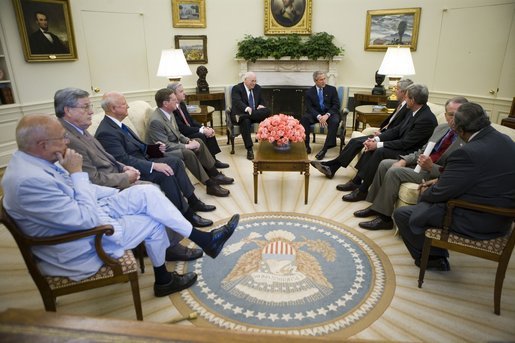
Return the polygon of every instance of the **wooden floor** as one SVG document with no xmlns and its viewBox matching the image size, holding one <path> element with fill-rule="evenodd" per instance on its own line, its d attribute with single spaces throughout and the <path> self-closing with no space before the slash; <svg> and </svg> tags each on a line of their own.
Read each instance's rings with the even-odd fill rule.
<svg viewBox="0 0 515 343">
<path fill-rule="evenodd" d="M 493 314 L 493 286 L 495 274 L 495 263 L 451 253 L 451 272 L 427 272 L 423 289 L 417 289 L 418 268 L 414 264 L 401 240 L 390 231 L 366 231 L 358 227 L 359 219 L 352 216 L 353 211 L 369 206 L 367 202 L 347 203 L 341 201 L 342 192 L 334 190 L 337 184 L 346 182 L 355 173 L 351 168 L 340 169 L 334 179 L 330 180 L 311 167 L 309 202 L 304 204 L 303 176 L 296 173 L 266 172 L 259 177 L 259 204 L 253 203 L 252 163 L 247 160 L 241 138 L 237 138 L 236 155 L 230 155 L 225 140 L 219 140 L 223 151 L 216 157 L 232 166 L 223 173 L 236 179 L 235 184 L 226 187 L 232 192 L 228 198 L 217 198 L 206 195 L 204 187 L 198 184 L 196 194 L 207 203 L 216 205 L 218 210 L 204 215 L 215 221 L 228 218 L 234 213 L 268 212 L 272 211 L 305 213 L 324 217 L 343 223 L 373 239 L 385 252 L 393 265 L 396 276 L 396 291 L 390 306 L 381 317 L 370 326 L 352 337 L 352 339 L 407 342 L 462 342 L 515 341 L 515 261 L 511 260 L 504 284 L 500 317 Z M 0 311 L 8 308 L 43 309 L 42 302 L 11 236 L 4 227 L 0 227 Z M 117 285 L 79 294 L 58 298 L 58 313 L 133 320 L 135 317 L 129 285 Z M 168 298 L 154 298 L 152 289 L 153 281 L 152 269 L 147 259 L 147 271 L 139 277 L 145 322 L 167 323 L 178 314 Z M 336 157 L 337 147 L 329 151 L 327 158 Z M 310 158 L 314 158 L 320 146 L 315 144 Z M 181 325 L 192 325 L 186 322 Z"/>
</svg>

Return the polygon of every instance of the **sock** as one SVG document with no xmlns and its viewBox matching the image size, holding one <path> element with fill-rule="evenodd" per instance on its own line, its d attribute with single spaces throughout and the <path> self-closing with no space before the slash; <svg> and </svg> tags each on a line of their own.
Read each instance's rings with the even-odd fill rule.
<svg viewBox="0 0 515 343">
<path fill-rule="evenodd" d="M 165 264 L 162 265 L 158 267 L 153 267 L 154 271 L 155 279 L 155 283 L 158 284 L 165 284 L 169 283 L 172 279 L 172 276 L 170 272 L 168 272 Z"/>
<path fill-rule="evenodd" d="M 338 163 L 338 165 L 332 164 L 333 165 L 328 165 L 328 166 L 330 170 L 333 175 L 336 173 L 340 166 Z"/>
<path fill-rule="evenodd" d="M 205 181 L 205 185 L 209 187 L 210 186 L 216 186 L 217 184 L 214 180 L 210 179 L 209 179 Z"/>
<path fill-rule="evenodd" d="M 193 217 L 194 214 L 195 216 L 195 212 L 190 208 L 192 207 L 188 207 L 188 208 L 184 214 L 183 213 L 184 218 L 191 222 L 191 221 Z"/>
<path fill-rule="evenodd" d="M 360 176 L 356 175 L 352 180 L 353 183 L 357 185 L 360 185 L 362 182 L 362 180 Z"/>
<path fill-rule="evenodd" d="M 208 176 L 213 177 L 218 175 L 219 173 L 219 172 L 214 166 L 210 168 L 205 168 L 208 175 Z"/>
<path fill-rule="evenodd" d="M 391 222 L 392 220 L 393 219 L 389 216 L 379 213 L 378 212 L 378 216 L 384 221 L 387 222 Z"/>
<path fill-rule="evenodd" d="M 191 193 L 193 194 L 188 197 L 187 196 L 188 203 L 190 206 L 198 203 L 199 200 L 194 193 Z"/>
<path fill-rule="evenodd" d="M 211 233 L 209 232 L 205 232 L 197 229 L 193 227 L 190 235 L 188 238 L 200 247 L 203 248 L 208 246 L 211 241 Z"/>
</svg>

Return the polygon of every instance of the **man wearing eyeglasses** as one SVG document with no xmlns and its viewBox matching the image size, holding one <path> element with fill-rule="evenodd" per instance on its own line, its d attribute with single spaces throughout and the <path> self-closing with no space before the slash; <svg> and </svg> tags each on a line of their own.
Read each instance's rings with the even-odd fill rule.
<svg viewBox="0 0 515 343">
<path fill-rule="evenodd" d="M 103 147 L 87 130 L 91 124 L 93 109 L 89 97 L 89 93 L 83 90 L 74 88 L 66 88 L 55 92 L 54 103 L 56 114 L 64 128 L 70 140 L 69 147 L 75 150 L 83 156 L 83 170 L 88 173 L 91 182 L 99 185 L 124 189 L 140 182 L 141 174 L 139 170 L 131 166 L 118 162 L 111 154 L 107 153 Z M 210 226 L 213 222 L 197 215 L 194 211 L 215 211 L 215 206 L 205 204 L 194 195 L 194 188 L 186 174 L 181 162 L 170 159 L 157 168 L 154 175 L 143 175 L 142 180 L 153 182 L 159 185 L 169 199 L 192 224 L 198 227 Z M 177 243 L 184 237 L 169 231 L 171 247 L 167 249 L 167 261 L 186 260 L 191 260 L 202 256 L 202 251 L 198 249 L 190 249 Z M 173 170 L 173 175 L 169 176 L 158 171 L 160 167 Z M 184 200 L 184 196 L 188 199 L 188 203 Z"/>
</svg>

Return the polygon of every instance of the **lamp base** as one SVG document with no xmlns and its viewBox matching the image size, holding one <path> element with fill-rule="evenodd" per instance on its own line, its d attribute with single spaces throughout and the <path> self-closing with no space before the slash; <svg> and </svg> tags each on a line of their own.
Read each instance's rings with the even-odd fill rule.
<svg viewBox="0 0 515 343">
<path fill-rule="evenodd" d="M 391 93 L 392 94 L 388 97 L 388 101 L 393 101 L 397 102 L 398 101 L 395 90 L 396 87 L 398 82 L 402 79 L 401 78 L 400 76 L 389 76 L 389 86 L 388 88 Z"/>
<path fill-rule="evenodd" d="M 181 78 L 182 77 L 169 77 L 170 84 L 171 83 L 176 83 L 180 82 Z"/>
</svg>

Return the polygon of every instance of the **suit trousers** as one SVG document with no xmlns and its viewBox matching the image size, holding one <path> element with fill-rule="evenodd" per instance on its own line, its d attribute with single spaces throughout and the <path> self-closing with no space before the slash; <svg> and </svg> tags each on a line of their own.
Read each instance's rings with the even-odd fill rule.
<svg viewBox="0 0 515 343">
<path fill-rule="evenodd" d="M 372 202 L 371 209 L 384 215 L 391 217 L 397 200 L 400 187 L 403 182 L 408 182 L 421 183 L 423 179 L 428 179 L 427 177 L 428 173 L 424 171 L 417 173 L 411 168 L 407 167 L 396 167 L 392 168 L 393 164 L 399 160 L 387 159 L 382 161 L 381 161 L 368 192 L 366 200 Z"/>
<path fill-rule="evenodd" d="M 239 115 L 238 124 L 240 128 L 241 135 L 244 142 L 244 145 L 247 150 L 253 148 L 253 142 L 251 136 L 251 129 L 252 123 L 258 123 L 262 121 L 267 118 L 270 114 L 270 110 L 267 108 L 257 109 L 253 110 L 251 115 L 243 114 Z"/>
<path fill-rule="evenodd" d="M 328 166 L 337 165 L 345 168 L 351 163 L 354 158 L 363 148 L 363 143 L 369 138 L 366 136 L 359 137 L 353 138 L 347 142 L 347 143 L 336 159 L 329 161 L 326 163 Z"/>
<path fill-rule="evenodd" d="M 404 151 L 394 150 L 386 148 L 380 148 L 370 151 L 364 152 L 356 165 L 356 169 L 358 169 L 358 175 L 363 181 L 360 187 L 360 191 L 367 192 L 369 187 L 372 183 L 376 172 L 378 168 L 381 161 L 385 159 L 397 159 L 399 155 L 405 153 Z"/>
<path fill-rule="evenodd" d="M 443 208 L 427 203 L 423 202 L 416 205 L 410 206 L 404 206 L 396 209 L 393 213 L 393 218 L 401 236 L 405 244 L 413 259 L 420 260 L 422 253 L 423 245 L 425 238 L 424 232 L 426 227 L 441 227 L 442 212 L 440 213 Z M 448 251 L 445 249 L 431 247 L 430 256 L 435 256 L 448 257 Z M 432 213 L 428 213 L 428 211 L 433 212 L 433 210 L 441 214 L 439 215 L 432 215 Z M 421 217 L 417 214 L 424 214 L 425 219 L 421 221 Z"/>
<path fill-rule="evenodd" d="M 165 156 L 173 156 L 177 157 L 182 158 L 186 167 L 194 176 L 196 178 L 204 184 L 210 178 L 206 172 L 206 168 L 208 170 L 214 168 L 215 162 L 214 158 L 210 153 L 206 146 L 201 139 L 196 138 L 195 140 L 200 143 L 199 149 L 195 151 L 188 149 L 184 148 L 179 150 L 173 150 L 165 153 Z"/>
<path fill-rule="evenodd" d="M 203 141 L 206 146 L 213 157 L 217 154 L 221 152 L 221 150 L 218 144 L 217 140 L 215 136 L 211 137 L 208 137 L 203 134 L 199 132 L 188 135 L 187 137 L 193 139 L 199 139 Z"/>
<path fill-rule="evenodd" d="M 328 149 L 336 146 L 336 141 L 338 126 L 340 122 L 340 116 L 337 114 L 332 114 L 329 118 L 327 122 L 328 126 L 327 127 L 327 132 L 326 139 L 324 143 L 323 149 Z M 310 126 L 313 124 L 319 123 L 318 122 L 317 118 L 312 116 L 311 114 L 304 114 L 300 121 L 305 130 L 306 134 L 305 143 L 306 147 L 309 147 L 309 140 Z"/>
</svg>

